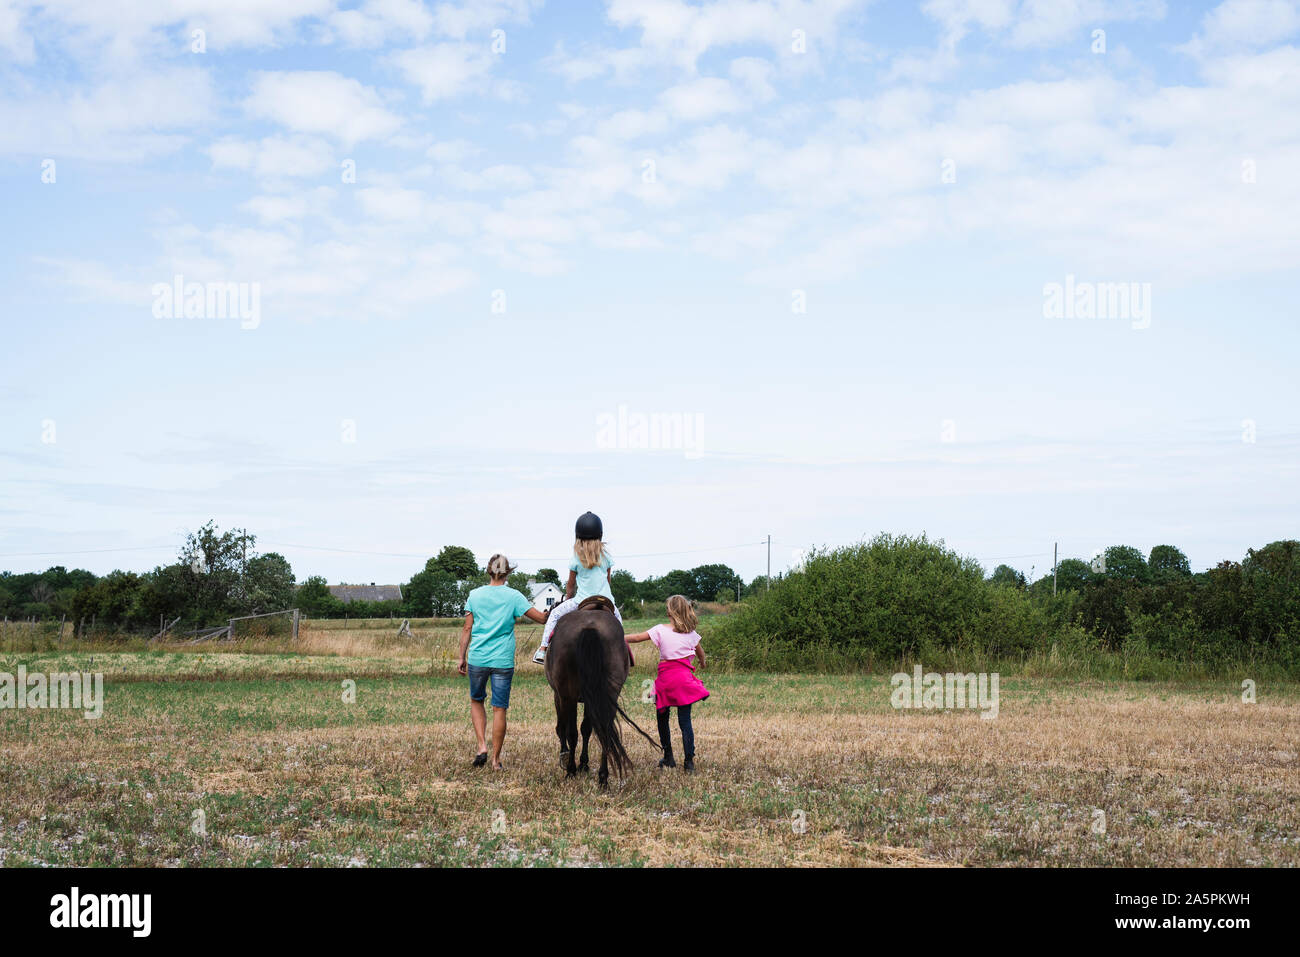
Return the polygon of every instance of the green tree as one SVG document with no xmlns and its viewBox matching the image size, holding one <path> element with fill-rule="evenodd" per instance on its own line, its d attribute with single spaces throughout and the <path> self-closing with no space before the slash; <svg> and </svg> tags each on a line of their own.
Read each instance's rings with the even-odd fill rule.
<svg viewBox="0 0 1300 957">
<path fill-rule="evenodd" d="M 74 617 L 95 620 L 100 624 L 127 626 L 149 623 L 154 618 L 142 603 L 141 598 L 144 582 L 141 576 L 135 573 L 115 570 L 99 580 L 93 585 L 78 592 L 73 603 Z"/>
<path fill-rule="evenodd" d="M 468 580 L 475 577 L 479 570 L 474 554 L 468 547 L 448 545 L 443 547 L 435 558 L 431 560 L 433 568 L 449 573 L 456 581 Z"/>
<path fill-rule="evenodd" d="M 674 569 L 657 580 L 657 594 L 654 600 L 663 600 L 674 594 L 680 594 L 690 598 L 695 598 L 696 582 L 695 576 L 689 571 Z"/>
<path fill-rule="evenodd" d="M 322 618 L 340 616 L 343 612 L 343 603 L 332 595 L 325 578 L 320 576 L 311 576 L 297 589 L 296 602 L 302 613 L 308 617 Z"/>
<path fill-rule="evenodd" d="M 557 570 L 550 568 L 543 568 L 538 570 L 534 579 L 540 583 L 545 582 L 550 582 L 563 589 L 564 584 L 561 580 Z"/>
<path fill-rule="evenodd" d="M 456 617 L 463 614 L 464 599 L 456 578 L 449 572 L 440 568 L 429 573 L 430 606 L 423 614 L 430 614 L 434 617 Z"/>
<path fill-rule="evenodd" d="M 991 584 L 1006 587 L 1011 587 L 1022 589 L 1026 588 L 1026 580 L 1024 574 L 1005 564 L 999 564 L 988 579 Z"/>
<path fill-rule="evenodd" d="M 1109 579 L 1137 584 L 1143 584 L 1150 581 L 1150 569 L 1143 554 L 1136 548 L 1121 545 L 1108 547 L 1104 553 L 1105 570 L 1104 574 Z"/>
<path fill-rule="evenodd" d="M 1083 591 L 1089 581 L 1092 574 L 1091 569 L 1088 563 L 1079 559 L 1070 558 L 1059 561 L 1056 570 L 1057 588 L 1058 592 L 1069 591 Z M 1050 586 L 1050 574 L 1048 580 Z"/>
<path fill-rule="evenodd" d="M 639 599 L 639 588 L 637 580 L 630 572 L 624 569 L 615 569 L 610 576 L 611 590 L 616 604 L 621 608 Z"/>
<path fill-rule="evenodd" d="M 1255 645 L 1273 645 L 1288 639 L 1293 643 L 1300 641 L 1300 540 L 1281 540 L 1269 544 L 1260 549 L 1249 549 L 1241 567 L 1246 623 L 1249 641 Z"/>
<path fill-rule="evenodd" d="M 1153 577 L 1159 581 L 1164 581 L 1174 578 L 1187 576 L 1191 575 L 1190 565 L 1187 556 L 1179 549 L 1170 545 L 1158 545 L 1153 547 L 1149 555 L 1148 564 Z"/>
<path fill-rule="evenodd" d="M 437 571 L 429 567 L 418 572 L 402 587 L 405 613 L 412 617 L 428 617 L 432 614 L 434 577 Z"/>
<path fill-rule="evenodd" d="M 522 572 L 516 571 L 508 576 L 507 582 L 507 586 L 520 592 L 531 599 L 531 596 L 528 584 L 529 578 L 527 574 Z"/>
<path fill-rule="evenodd" d="M 209 521 L 196 532 L 189 534 L 179 556 L 179 564 L 182 569 L 180 582 L 182 607 L 200 623 L 217 621 L 242 613 L 248 603 L 243 574 L 246 559 L 255 549 L 255 537 L 244 530 L 219 531 L 213 521 Z"/>
<path fill-rule="evenodd" d="M 288 561 L 278 553 L 271 552 L 248 559 L 243 570 L 243 586 L 241 590 L 246 603 L 244 611 L 248 614 L 256 614 L 287 609 L 293 606 L 295 591 L 295 581 L 292 569 Z"/>
<path fill-rule="evenodd" d="M 731 600 L 735 599 L 740 578 L 730 567 L 724 564 L 710 564 L 694 567 L 689 573 L 693 581 L 690 591 L 684 593 L 695 601 L 714 601 L 723 589 L 730 593 Z"/>
</svg>

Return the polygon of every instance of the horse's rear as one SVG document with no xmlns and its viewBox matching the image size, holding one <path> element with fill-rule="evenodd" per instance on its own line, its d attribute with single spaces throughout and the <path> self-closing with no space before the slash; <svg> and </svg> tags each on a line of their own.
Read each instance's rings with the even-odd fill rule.
<svg viewBox="0 0 1300 957">
<path fill-rule="evenodd" d="M 579 768 L 587 770 L 587 746 L 590 734 L 594 731 L 603 751 L 599 779 L 603 787 L 607 782 L 610 761 L 621 776 L 629 763 L 618 724 L 619 712 L 618 697 L 627 678 L 629 663 L 623 628 L 612 612 L 598 608 L 579 608 L 563 617 L 556 625 L 546 658 L 546 675 L 554 692 L 557 715 L 557 734 L 560 739 L 562 757 L 567 753 L 566 775 L 574 776 Z M 574 761 L 578 735 L 577 708 L 580 701 L 584 706 L 581 762 Z"/>
</svg>

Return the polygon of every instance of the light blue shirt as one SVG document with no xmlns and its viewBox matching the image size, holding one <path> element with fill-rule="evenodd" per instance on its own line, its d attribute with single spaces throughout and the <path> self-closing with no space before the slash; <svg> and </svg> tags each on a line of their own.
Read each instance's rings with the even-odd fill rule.
<svg viewBox="0 0 1300 957">
<path fill-rule="evenodd" d="M 576 583 L 575 600 L 580 601 L 596 595 L 602 595 L 613 602 L 613 596 L 609 586 L 607 575 L 613 563 L 606 551 L 597 565 L 589 569 L 583 567 L 576 554 L 572 554 L 568 569 L 576 573 Z"/>
<path fill-rule="evenodd" d="M 504 585 L 474 588 L 469 594 L 466 604 L 466 611 L 473 615 L 470 645 L 467 654 L 467 663 L 477 667 L 510 668 L 515 664 L 516 643 L 514 621 L 532 607 L 531 601 L 519 591 Z"/>
</svg>

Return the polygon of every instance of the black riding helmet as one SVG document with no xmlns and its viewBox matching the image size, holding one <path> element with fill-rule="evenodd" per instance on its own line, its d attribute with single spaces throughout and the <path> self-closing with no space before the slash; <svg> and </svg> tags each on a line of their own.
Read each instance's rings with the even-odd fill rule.
<svg viewBox="0 0 1300 957">
<path fill-rule="evenodd" d="M 600 517 L 589 511 L 578 518 L 575 525 L 575 538 L 582 540 L 601 540 L 603 536 L 603 527 Z"/>
</svg>

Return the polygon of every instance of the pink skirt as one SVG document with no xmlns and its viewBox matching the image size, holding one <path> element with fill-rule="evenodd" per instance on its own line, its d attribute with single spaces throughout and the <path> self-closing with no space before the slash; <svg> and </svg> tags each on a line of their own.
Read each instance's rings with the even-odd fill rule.
<svg viewBox="0 0 1300 957">
<path fill-rule="evenodd" d="M 694 672 L 692 664 L 693 658 L 659 661 L 658 676 L 655 682 L 655 702 L 657 711 L 671 706 L 680 706 L 689 705 L 709 697 L 709 692 Z"/>
</svg>

